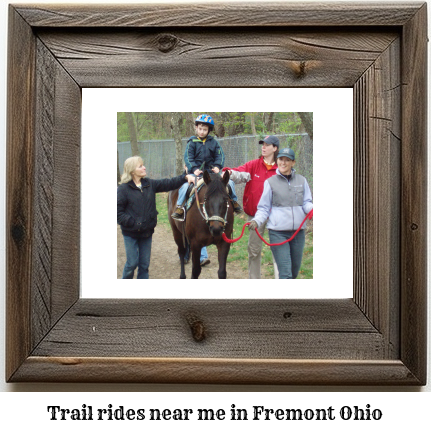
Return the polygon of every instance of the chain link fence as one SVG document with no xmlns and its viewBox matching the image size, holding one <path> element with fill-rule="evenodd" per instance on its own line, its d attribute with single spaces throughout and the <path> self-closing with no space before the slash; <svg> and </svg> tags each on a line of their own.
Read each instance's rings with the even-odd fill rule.
<svg viewBox="0 0 431 431">
<path fill-rule="evenodd" d="M 173 139 L 167 139 L 165 140 L 147 140 L 138 142 L 139 155 L 143 158 L 148 177 L 155 179 L 166 178 L 175 176 L 175 143 Z M 258 143 L 260 137 L 253 135 L 243 135 L 239 136 L 231 136 L 217 139 L 223 149 L 225 156 L 225 167 L 235 168 L 251 160 L 259 158 L 261 154 L 261 147 Z M 313 191 L 313 144 L 307 133 L 301 133 L 299 134 L 288 134 L 276 135 L 280 141 L 280 148 L 288 147 L 294 149 L 296 156 L 296 163 L 295 167 L 296 171 L 305 177 L 310 185 L 311 191 Z M 131 146 L 130 141 L 117 143 L 119 167 L 120 173 L 122 173 L 124 162 L 127 158 L 132 156 Z M 236 191 L 240 202 L 242 202 L 243 193 L 245 185 L 241 184 L 236 186 Z M 182 138 L 182 144 L 183 148 L 182 153 L 184 154 L 187 142 L 189 138 Z"/>
</svg>

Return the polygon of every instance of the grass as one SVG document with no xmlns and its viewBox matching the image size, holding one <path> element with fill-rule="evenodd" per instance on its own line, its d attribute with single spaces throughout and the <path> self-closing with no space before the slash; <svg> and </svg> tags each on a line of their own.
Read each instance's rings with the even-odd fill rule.
<svg viewBox="0 0 431 431">
<path fill-rule="evenodd" d="M 308 223 L 305 245 L 301 267 L 298 279 L 313 279 L 313 237 L 312 222 Z M 243 237 L 238 241 L 232 244 L 230 250 L 227 262 L 235 262 L 240 263 L 243 269 L 248 271 L 248 254 L 247 249 L 249 229 L 245 228 Z M 156 195 L 156 205 L 159 213 L 158 218 L 158 223 L 170 229 L 167 201 L 167 193 L 160 193 Z M 271 248 L 263 243 L 262 250 L 262 259 L 261 263 L 262 275 L 267 278 L 274 278 L 274 272 Z M 238 238 L 241 234 L 243 226 L 247 221 L 247 215 L 234 216 L 234 225 L 233 238 Z M 265 229 L 264 237 L 267 242 L 269 242 L 268 232 Z"/>
<path fill-rule="evenodd" d="M 168 193 L 160 193 L 156 194 L 156 206 L 158 213 L 159 213 L 157 218 L 158 222 L 158 224 L 161 224 L 166 227 L 170 229 L 170 225 L 168 215 L 168 208 L 167 201 Z"/>
</svg>

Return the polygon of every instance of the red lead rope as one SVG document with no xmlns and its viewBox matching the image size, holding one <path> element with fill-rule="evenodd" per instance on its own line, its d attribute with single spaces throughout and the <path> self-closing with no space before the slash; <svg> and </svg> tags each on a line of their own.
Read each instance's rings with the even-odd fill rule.
<svg viewBox="0 0 431 431">
<path fill-rule="evenodd" d="M 284 244 L 293 240 L 293 239 L 297 234 L 307 219 L 311 219 L 313 215 L 313 208 L 305 217 L 298 229 L 295 232 L 291 237 L 283 242 L 280 243 L 270 244 L 261 236 L 257 229 L 255 231 L 259 237 L 266 245 L 271 246 L 279 246 Z M 234 239 L 228 239 L 224 232 L 222 235 L 223 239 L 228 243 L 232 243 L 236 242 L 240 239 L 241 239 L 244 233 L 246 225 L 247 226 L 251 224 L 249 223 L 245 223 L 242 229 L 241 235 L 238 238 Z"/>
</svg>

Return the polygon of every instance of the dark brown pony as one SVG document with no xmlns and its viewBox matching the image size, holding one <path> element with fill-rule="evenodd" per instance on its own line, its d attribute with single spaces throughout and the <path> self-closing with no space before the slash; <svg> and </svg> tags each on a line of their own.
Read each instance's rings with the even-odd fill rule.
<svg viewBox="0 0 431 431">
<path fill-rule="evenodd" d="M 226 189 L 229 179 L 228 171 L 222 178 L 219 174 L 211 174 L 204 171 L 204 184 L 198 193 L 199 207 L 196 201 L 188 211 L 185 222 L 178 221 L 169 217 L 175 241 L 178 247 L 178 253 L 180 258 L 181 268 L 180 278 L 185 279 L 184 259 L 186 252 L 186 245 L 189 244 L 192 258 L 192 278 L 197 279 L 201 273 L 200 256 L 202 247 L 216 244 L 218 251 L 218 259 L 219 265 L 218 276 L 221 280 L 226 278 L 226 263 L 231 244 L 224 241 L 222 237 L 223 231 L 229 239 L 233 230 L 233 206 Z M 170 191 L 168 198 L 168 214 L 172 214 L 175 209 L 179 190 Z"/>
</svg>

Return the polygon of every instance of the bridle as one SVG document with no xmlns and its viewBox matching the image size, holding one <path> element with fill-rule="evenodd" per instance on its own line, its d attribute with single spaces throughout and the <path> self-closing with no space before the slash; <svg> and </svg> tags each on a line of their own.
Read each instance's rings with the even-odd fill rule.
<svg viewBox="0 0 431 431">
<path fill-rule="evenodd" d="M 212 221 L 218 221 L 222 223 L 223 223 L 223 232 L 225 229 L 225 227 L 227 223 L 228 223 L 227 218 L 229 207 L 229 201 L 227 201 L 227 202 L 226 212 L 224 218 L 218 216 L 214 216 L 208 217 L 208 213 L 207 213 L 205 205 L 206 201 L 205 197 L 204 202 L 201 211 L 198 195 L 196 184 L 194 188 L 195 193 L 196 203 L 197 203 L 198 209 L 202 217 L 205 221 L 207 225 L 209 225 L 211 220 Z"/>
</svg>

